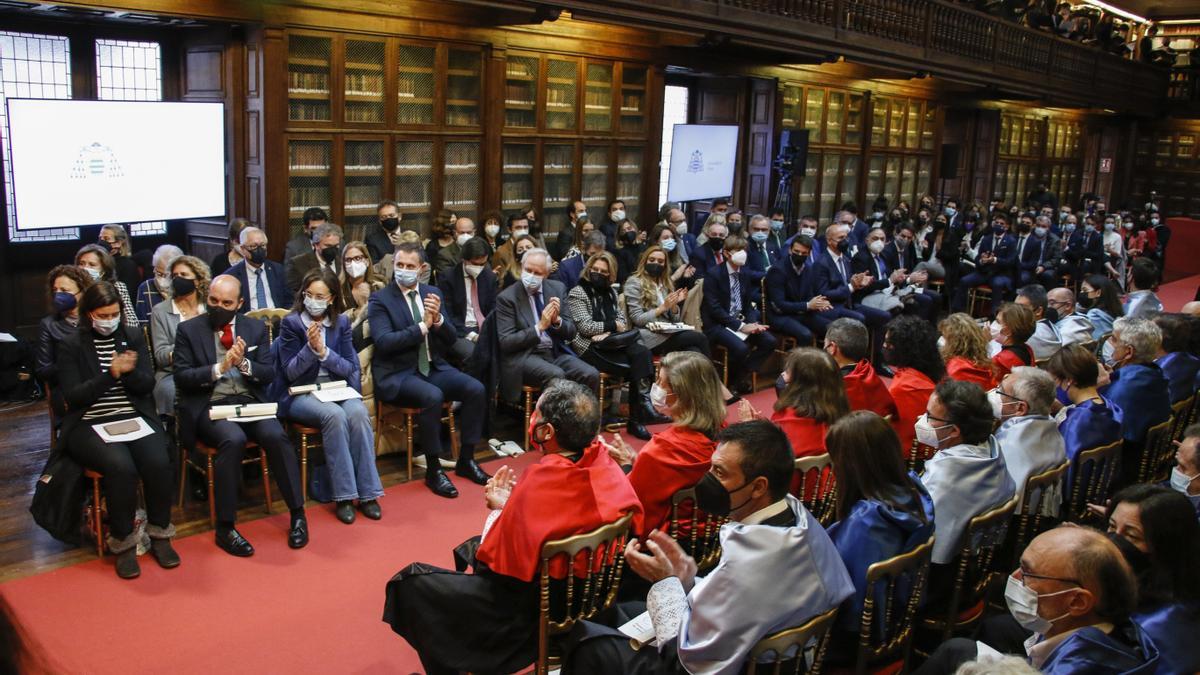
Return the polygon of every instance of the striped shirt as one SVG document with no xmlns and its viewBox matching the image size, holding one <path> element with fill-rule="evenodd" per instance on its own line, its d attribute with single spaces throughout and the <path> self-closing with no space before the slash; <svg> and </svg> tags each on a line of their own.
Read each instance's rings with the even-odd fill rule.
<svg viewBox="0 0 1200 675">
<path fill-rule="evenodd" d="M 117 382 L 99 397 L 88 409 L 83 416 L 84 420 L 134 415 L 135 411 L 121 381 Z M 94 341 L 95 352 L 102 370 L 109 370 L 114 356 L 115 348 L 115 341 L 112 336 L 104 337 L 96 335 Z"/>
</svg>

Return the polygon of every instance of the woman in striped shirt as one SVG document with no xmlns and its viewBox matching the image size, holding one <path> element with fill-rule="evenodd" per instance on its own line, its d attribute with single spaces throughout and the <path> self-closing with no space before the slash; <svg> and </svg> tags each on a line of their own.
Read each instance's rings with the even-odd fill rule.
<svg viewBox="0 0 1200 675">
<path fill-rule="evenodd" d="M 170 522 L 172 482 L 167 439 L 151 397 L 155 382 L 149 355 L 140 328 L 122 323 L 122 297 L 112 283 L 102 280 L 85 291 L 79 303 L 79 329 L 60 343 L 57 358 L 60 387 L 69 412 L 64 418 L 56 450 L 64 449 L 77 463 L 102 473 L 110 524 L 108 548 L 117 555 L 116 570 L 121 578 L 134 578 L 140 574 L 137 558 L 138 535 L 133 528 L 138 498 L 138 481 L 142 481 L 148 519 L 147 530 L 153 555 L 163 568 L 173 568 L 181 562 L 170 544 L 176 530 Z M 124 442 L 105 442 L 97 429 L 103 426 L 111 436 L 129 432 L 115 423 L 138 420 L 151 432 Z"/>
</svg>

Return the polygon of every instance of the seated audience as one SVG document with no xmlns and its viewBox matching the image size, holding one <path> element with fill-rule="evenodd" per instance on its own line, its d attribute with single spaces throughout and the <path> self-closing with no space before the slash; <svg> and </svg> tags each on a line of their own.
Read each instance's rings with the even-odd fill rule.
<svg viewBox="0 0 1200 675">
<path fill-rule="evenodd" d="M 344 236 L 342 228 L 334 223 L 325 223 L 312 230 L 312 248 L 288 260 L 286 276 L 287 287 L 293 296 L 299 291 L 300 284 L 310 270 L 328 270 L 337 275 L 343 272 L 338 267 L 339 253 Z"/>
<path fill-rule="evenodd" d="M 289 268 L 293 258 L 308 252 L 312 250 L 312 234 L 315 229 L 328 221 L 328 214 L 320 207 L 311 207 L 304 210 L 302 214 L 302 228 L 286 242 L 281 269 L 281 279 L 287 279 L 291 276 Z M 292 298 L 281 296 L 279 306 L 286 307 Z M 243 248 L 243 256 L 250 257 L 245 250 L 246 246 L 245 239 L 238 239 Z M 266 250 L 264 245 L 264 260 Z"/>
<path fill-rule="evenodd" d="M 517 284 L 522 279 L 523 259 L 525 254 L 536 247 L 535 240 L 526 234 L 522 234 L 508 240 L 504 246 L 500 247 L 499 251 L 505 250 L 505 246 L 511 246 L 514 254 L 506 258 L 506 262 L 496 265 L 493 270 L 500 278 L 499 288 L 502 290 Z M 492 256 L 494 261 L 496 256 Z"/>
<path fill-rule="evenodd" d="M 675 286 L 681 288 L 691 288 L 700 277 L 697 273 L 697 268 L 690 263 L 690 249 L 684 238 L 690 238 L 694 243 L 694 237 L 686 232 L 686 222 L 680 212 L 680 219 L 678 227 L 666 222 L 658 224 L 652 229 L 648 238 L 649 245 L 659 247 L 666 253 L 667 259 L 666 265 L 669 276 Z M 682 230 L 684 234 L 680 235 L 678 230 Z"/>
<path fill-rule="evenodd" d="M 271 395 L 279 404 L 278 416 L 320 430 L 322 447 L 329 475 L 336 517 L 348 525 L 356 520 L 353 500 L 358 499 L 358 507 L 367 518 L 377 520 L 382 516 L 378 500 L 384 493 L 375 462 L 374 433 L 369 415 L 360 395 L 340 401 L 323 402 L 313 393 L 291 394 L 292 387 L 341 381 L 361 395 L 361 367 L 352 343 L 350 321 L 341 313 L 342 303 L 336 276 L 330 269 L 311 269 L 302 280 L 293 312 L 281 321 L 275 349 L 279 374 L 272 383 Z"/>
<path fill-rule="evenodd" d="M 723 347 L 726 351 L 726 370 L 734 380 L 731 389 L 736 395 L 750 393 L 752 386 L 752 375 L 775 350 L 776 340 L 769 332 L 767 326 L 759 323 L 760 314 L 757 308 L 760 292 L 759 285 L 743 277 L 741 272 L 746 262 L 745 240 L 738 236 L 731 236 L 723 240 L 723 262 L 709 269 L 703 286 L 702 309 L 702 322 L 711 345 Z"/>
<path fill-rule="evenodd" d="M 128 235 L 123 225 L 115 224 L 108 224 L 101 228 L 98 239 L 98 245 L 103 248 L 112 256 L 114 267 L 114 278 L 109 281 L 120 281 L 128 291 L 136 290 L 143 280 L 142 275 L 138 268 L 138 263 L 134 260 Z"/>
<path fill-rule="evenodd" d="M 990 325 L 991 343 L 997 348 L 992 358 L 992 369 L 996 381 L 1001 381 L 1014 367 L 1034 365 L 1036 361 L 1032 350 L 1026 342 L 1035 333 L 1036 325 L 1033 313 L 1029 307 L 1014 303 L 1005 303 Z M 994 348 L 990 344 L 989 352 Z"/>
<path fill-rule="evenodd" d="M 933 294 L 926 294 L 920 286 L 929 276 L 923 271 L 909 273 L 910 268 L 898 267 L 885 256 L 887 244 L 885 231 L 878 226 L 867 233 L 865 244 L 853 257 L 852 268 L 856 273 L 862 273 L 872 277 L 872 282 L 855 293 L 856 301 L 868 307 L 895 313 L 905 311 L 930 320 L 937 309 Z M 911 239 L 913 233 L 909 228 L 896 236 L 899 241 L 901 236 Z"/>
<path fill-rule="evenodd" d="M 595 224 L 590 220 L 585 203 L 576 199 L 569 205 L 565 207 L 567 221 L 559 231 L 555 239 L 553 248 L 550 252 L 553 257 L 561 262 L 582 255 L 584 251 L 584 239 L 590 232 L 595 231 Z"/>
<path fill-rule="evenodd" d="M 823 348 L 836 362 L 841 373 L 850 410 L 869 410 L 883 417 L 896 418 L 896 404 L 884 381 L 878 376 L 868 357 L 870 343 L 867 328 L 862 322 L 849 318 L 840 318 L 828 325 L 823 342 Z"/>
<path fill-rule="evenodd" d="M 483 226 L 482 230 L 478 232 L 477 236 L 482 236 L 487 242 L 492 252 L 493 256 L 489 263 L 491 267 L 495 268 L 498 264 L 495 258 L 495 253 L 504 240 L 504 235 L 500 234 L 502 229 L 501 225 L 504 220 L 503 215 L 497 210 L 491 210 L 485 212 L 483 216 Z"/>
<path fill-rule="evenodd" d="M 1017 241 L 1008 231 L 1008 217 L 1000 212 L 993 213 L 990 232 L 981 238 L 977 249 L 969 249 L 974 252 L 974 270 L 959 279 L 951 307 L 952 311 L 962 311 L 966 306 L 968 289 L 988 285 L 991 290 L 992 314 L 997 314 L 1001 305 L 1007 298 L 1013 286 L 1013 276 L 1017 266 Z"/>
<path fill-rule="evenodd" d="M 1161 370 L 1154 362 L 1161 349 L 1162 333 L 1152 320 L 1125 316 L 1114 323 L 1112 336 L 1108 342 L 1112 345 L 1113 369 L 1109 377 L 1111 383 L 1099 390 L 1122 414 L 1123 439 L 1133 443 L 1143 442 L 1149 429 L 1169 418 L 1171 411 L 1168 383 Z"/>
<path fill-rule="evenodd" d="M 938 323 L 939 339 L 939 351 L 946 365 L 946 373 L 949 378 L 960 381 L 973 382 L 986 390 L 993 389 L 996 383 L 993 375 L 992 364 L 988 356 L 988 337 L 976 321 L 967 314 L 959 312 L 950 315 Z"/>
<path fill-rule="evenodd" d="M 431 236 L 424 244 L 424 263 L 432 267 L 432 261 L 436 260 L 442 248 L 451 245 L 455 240 L 454 227 L 457 220 L 457 214 L 448 209 L 441 209 L 434 218 L 431 227 Z M 526 224 L 526 232 L 529 232 L 528 223 L 523 215 L 521 217 Z"/>
<path fill-rule="evenodd" d="M 1176 465 L 1173 469 L 1168 483 L 1171 488 L 1179 492 L 1189 499 L 1195 508 L 1198 518 L 1200 518 L 1200 424 L 1192 424 L 1185 429 L 1182 440 L 1177 445 L 1175 457 Z"/>
<path fill-rule="evenodd" d="M 1051 289 L 1047 294 L 1047 301 L 1048 307 L 1056 312 L 1059 318 L 1055 324 L 1063 345 L 1088 343 L 1094 340 L 1094 326 L 1086 314 L 1078 311 L 1075 294 L 1071 289 L 1064 287 Z"/>
<path fill-rule="evenodd" d="M 863 605 L 867 590 L 866 581 L 867 570 L 871 565 L 905 553 L 926 542 L 934 533 L 935 515 L 933 501 L 918 477 L 906 471 L 897 437 L 890 425 L 877 415 L 868 411 L 856 411 L 832 424 L 825 440 L 838 486 L 836 501 L 836 522 L 829 526 L 828 532 L 846 567 L 856 590 L 840 607 L 834 630 L 831 657 L 834 661 L 847 661 L 852 654 L 860 633 Z M 881 607 L 887 598 L 876 597 L 876 607 Z M 903 604 L 905 598 L 894 598 Z"/>
<path fill-rule="evenodd" d="M 994 417 L 986 395 L 977 385 L 967 382 L 947 381 L 940 384 L 929 398 L 926 412 L 915 424 L 917 441 L 936 450 L 934 456 L 925 463 L 925 471 L 921 478 L 935 505 L 937 539 L 933 548 L 932 563 L 946 566 L 954 561 L 962 547 L 962 537 L 971 518 L 1005 503 L 1015 495 L 1016 487 L 1006 468 L 1002 451 L 992 432 Z M 943 569 L 942 573 L 952 575 L 950 571 Z"/>
<path fill-rule="evenodd" d="M 230 275 L 221 275 L 213 280 L 209 288 L 205 315 L 181 322 L 177 329 L 174 356 L 174 378 L 179 400 L 179 440 L 185 448 L 193 448 L 198 439 L 216 450 L 214 463 L 215 537 L 218 547 L 232 555 L 244 558 L 253 554 L 254 548 L 235 528 L 242 461 L 248 439 L 253 439 L 266 451 L 270 471 L 290 511 L 288 543 L 291 548 L 301 548 L 308 544 L 309 534 L 302 496 L 296 452 L 277 418 L 241 423 L 228 420 L 210 420 L 211 406 L 267 403 L 266 387 L 276 376 L 265 324 L 240 314 L 244 295 L 236 278 Z"/>
<path fill-rule="evenodd" d="M 453 227 L 454 241 L 440 249 L 433 263 L 433 268 L 439 280 L 442 276 L 461 263 L 463 259 L 462 248 L 466 243 L 476 236 L 476 225 L 472 219 L 461 215 L 455 222 Z"/>
<path fill-rule="evenodd" d="M 594 256 L 606 250 L 604 235 L 593 230 L 587 233 L 582 240 L 580 250 L 576 255 L 561 262 L 554 278 L 560 282 L 570 291 L 577 285 L 584 274 L 584 264 Z"/>
<path fill-rule="evenodd" d="M 116 556 L 116 574 L 126 580 L 141 575 L 136 553 L 140 538 L 133 522 L 139 501 L 139 480 L 144 497 L 151 552 L 163 568 L 174 568 L 181 562 L 170 541 L 176 533 L 171 521 L 173 483 L 167 436 L 159 420 L 151 394 L 154 382 L 150 356 L 138 324 L 123 325 L 120 295 L 111 283 L 101 281 L 86 289 L 78 303 L 79 328 L 59 342 L 56 361 L 58 381 L 67 409 L 60 431 L 61 447 L 83 467 L 100 472 L 107 506 L 109 533 L 106 545 Z M 150 433 L 122 442 L 106 441 L 100 431 L 113 423 L 134 421 Z M 116 435 L 130 430 L 105 432 Z"/>
<path fill-rule="evenodd" d="M 1047 305 L 1047 293 L 1043 286 L 1035 284 L 1022 287 L 1018 290 L 1015 303 L 1027 307 L 1032 311 L 1035 322 L 1034 334 L 1027 339 L 1026 344 L 1032 350 L 1035 361 L 1043 361 L 1061 348 L 1063 343 L 1055 322 L 1046 316 Z"/>
<path fill-rule="evenodd" d="M 1079 301 L 1080 306 L 1086 309 L 1086 318 L 1093 323 L 1092 339 L 1098 340 L 1112 331 L 1113 322 L 1118 318 L 1125 315 L 1116 285 L 1105 276 L 1097 274 L 1089 276 L 1081 283 Z"/>
<path fill-rule="evenodd" d="M 750 217 L 748 224 L 748 242 L 747 251 L 748 257 L 745 272 L 749 278 L 759 282 L 766 276 L 767 272 L 781 257 L 781 252 L 777 245 L 771 237 L 771 226 L 767 217 L 759 214 Z"/>
<path fill-rule="evenodd" d="M 895 374 L 889 386 L 889 392 L 896 404 L 897 414 L 892 422 L 906 456 L 912 451 L 915 438 L 914 424 L 926 409 L 929 399 L 935 388 L 945 375 L 945 367 L 937 348 L 937 333 L 933 326 L 925 320 L 910 316 L 901 316 L 889 323 L 884 341 L 884 359 Z"/>
<path fill-rule="evenodd" d="M 627 635 L 592 621 L 577 624 L 569 639 L 575 647 L 564 657 L 563 673 L 612 673 L 739 672 L 756 642 L 769 633 L 798 625 L 835 607 L 855 592 L 851 581 L 829 537 L 799 501 L 787 492 L 793 471 L 793 458 L 785 435 L 771 423 L 758 419 L 730 426 L 719 434 L 711 469 L 697 486 L 699 509 L 731 520 L 721 528 L 722 563 L 706 576 L 698 579 L 696 565 L 675 540 L 660 531 L 649 536 L 644 553 L 640 541 L 631 539 L 624 554 L 630 570 L 653 584 L 645 602 L 659 647 L 634 650 Z M 618 605 L 619 613 L 640 613 L 641 603 Z"/>
<path fill-rule="evenodd" d="M 1122 439 L 1121 413 L 1096 390 L 1100 366 L 1091 352 L 1079 345 L 1068 345 L 1051 357 L 1045 366 L 1046 372 L 1055 379 L 1059 389 L 1069 401 L 1055 416 L 1064 444 L 1067 459 L 1073 463 L 1068 475 L 1067 485 L 1070 490 L 1075 483 L 1076 459 L 1082 451 L 1118 442 Z"/>
<path fill-rule="evenodd" d="M 724 246 L 725 240 L 729 233 L 723 216 L 718 217 L 717 214 L 710 214 L 703 226 L 702 230 L 703 242 L 698 238 L 694 248 L 690 253 L 691 264 L 695 266 L 697 278 L 703 278 L 708 274 L 709 270 L 725 264 L 726 256 Z"/>
<path fill-rule="evenodd" d="M 204 314 L 206 310 L 206 300 L 211 279 L 207 266 L 199 259 L 192 256 L 181 256 L 174 259 L 168 271 L 171 278 L 170 299 L 156 306 L 151 313 L 150 331 L 155 367 L 156 382 L 153 392 L 158 414 L 174 418 L 176 402 L 176 388 L 174 378 L 174 353 L 178 326 L 182 322 Z"/>
<path fill-rule="evenodd" d="M 140 325 L 134 306 L 133 298 L 128 287 L 117 278 L 114 259 L 106 249 L 94 244 L 82 246 L 74 257 L 74 264 L 88 274 L 93 282 L 106 281 L 112 284 L 120 297 L 123 323 L 128 326 L 135 327 Z"/>
<path fill-rule="evenodd" d="M 451 349 L 452 360 L 461 364 L 473 353 L 485 320 L 493 312 L 499 283 L 488 265 L 490 250 L 486 241 L 480 237 L 472 237 L 460 246 L 460 261 L 453 267 L 438 275 L 439 285 L 445 303 L 446 313 L 455 331 L 457 339 Z"/>
<path fill-rule="evenodd" d="M 856 319 L 864 323 L 875 332 L 875 348 L 871 351 L 877 356 L 881 356 L 883 328 L 891 317 L 889 312 L 864 305 L 857 301 L 856 293 L 868 287 L 874 279 L 868 272 L 851 273 L 849 226 L 844 223 L 833 223 L 825 231 L 825 252 L 815 259 L 812 271 L 816 273 L 813 285 L 814 294 L 824 297 L 839 311 L 841 316 Z"/>
<path fill-rule="evenodd" d="M 1014 285 L 1021 287 L 1037 284 L 1041 275 L 1039 269 L 1041 261 L 1044 256 L 1045 238 L 1034 233 L 1034 220 L 1035 216 L 1031 213 L 1026 213 L 1021 215 L 1017 223 L 1016 244 L 1016 253 L 1013 278 Z M 1045 226 L 1049 225 L 1048 219 L 1043 222 Z"/>
<path fill-rule="evenodd" d="M 1131 263 L 1130 290 L 1123 305 L 1124 315 L 1128 317 L 1147 318 L 1154 313 L 1161 312 L 1163 307 L 1161 302 L 1153 291 L 1157 287 L 1158 269 L 1156 264 L 1147 258 L 1138 258 Z"/>
<path fill-rule="evenodd" d="M 473 560 L 473 573 L 465 574 L 418 563 L 405 567 L 388 582 L 383 620 L 416 649 L 426 673 L 438 675 L 460 672 L 519 672 L 536 659 L 540 556 L 545 542 L 589 532 L 633 512 L 633 531 L 642 530 L 642 507 L 628 480 L 597 437 L 602 416 L 596 396 L 584 385 L 559 379 L 549 383 L 538 400 L 531 421 L 530 444 L 542 454 L 539 462 L 526 469 L 518 481 L 509 466 L 501 467 L 485 489 L 485 501 L 490 513 Z M 556 580 L 568 573 L 565 567 L 559 570 Z"/>
<path fill-rule="evenodd" d="M 445 359 L 456 339 L 455 331 L 446 314 L 440 290 L 419 281 L 419 271 L 425 263 L 421 247 L 415 243 L 401 243 L 393 256 L 394 280 L 369 298 L 368 315 L 374 348 L 371 365 L 375 396 L 379 400 L 398 407 L 418 408 L 416 439 L 424 454 L 426 464 L 425 483 L 438 496 L 455 499 L 459 492 L 440 467 L 442 405 L 447 401 L 462 402 L 457 420 L 461 441 L 455 474 L 483 486 L 489 477 L 474 460 L 474 450 L 481 438 L 486 402 L 484 387 L 479 381 L 453 367 Z"/>
<path fill-rule="evenodd" d="M 209 265 L 210 272 L 217 275 L 225 273 L 228 269 L 243 259 L 240 250 L 240 232 L 251 224 L 247 218 L 236 217 L 230 220 L 227 232 L 227 239 L 224 246 L 225 250 L 213 258 Z"/>
<path fill-rule="evenodd" d="M 1190 320 L 1179 314 L 1160 314 L 1152 319 L 1159 328 L 1162 336 L 1162 343 L 1155 363 L 1161 370 L 1168 382 L 1170 401 L 1173 405 L 1191 396 L 1195 391 L 1196 376 L 1200 369 L 1200 358 L 1188 351 L 1191 338 L 1192 324 Z"/>
<path fill-rule="evenodd" d="M 352 331 L 367 319 L 367 308 L 370 295 L 384 286 L 386 282 L 378 276 L 372 263 L 369 246 L 361 241 L 352 241 L 345 244 L 341 253 L 341 266 L 342 271 L 340 289 L 343 309 L 342 313 L 350 322 Z"/>
<path fill-rule="evenodd" d="M 524 254 L 521 260 L 520 283 L 510 285 L 497 296 L 495 316 L 497 324 L 501 381 L 499 394 L 504 401 L 516 402 L 520 400 L 523 385 L 543 387 L 553 379 L 563 378 L 582 383 L 594 391 L 599 388 L 599 371 L 570 352 L 568 346 L 577 335 L 577 327 L 566 308 L 567 294 L 562 284 L 548 278 L 550 271 L 549 255 L 545 250 L 533 248 Z"/>
<path fill-rule="evenodd" d="M 626 279 L 634 270 L 645 248 L 646 233 L 640 231 L 633 221 L 627 219 L 620 222 L 618 236 L 611 252 L 617 264 L 614 275 L 614 282 L 623 285 Z"/>
<path fill-rule="evenodd" d="M 59 265 L 50 270 L 47 276 L 47 292 L 51 313 L 41 319 L 39 324 L 38 345 L 35 360 L 35 373 L 38 379 L 50 389 L 50 405 L 55 416 L 60 419 L 67 413 L 58 381 L 57 356 L 59 344 L 68 336 L 76 332 L 79 322 L 78 304 L 84 292 L 94 283 L 91 276 L 75 265 Z"/>
<path fill-rule="evenodd" d="M 506 219 L 507 240 L 497 248 L 492 260 L 493 266 L 509 270 L 515 270 L 515 278 L 520 279 L 520 252 L 516 249 L 516 245 L 523 237 L 531 237 L 531 247 L 538 247 L 537 240 L 531 236 L 528 220 L 525 215 L 518 213 L 510 213 Z"/>
<path fill-rule="evenodd" d="M 624 285 L 624 297 L 629 320 L 640 331 L 642 343 L 657 356 L 683 350 L 697 352 L 709 356 L 708 339 L 697 330 L 685 330 L 665 332 L 651 330 L 649 325 L 657 323 L 683 323 L 683 305 L 690 291 L 685 287 L 675 287 L 669 267 L 667 252 L 658 246 L 651 246 L 645 250 L 634 273 L 629 276 Z"/>
<path fill-rule="evenodd" d="M 1003 455 L 1005 465 L 1018 493 L 1018 510 L 1022 507 L 1026 482 L 1031 477 L 1062 465 L 1066 460 L 1064 438 L 1054 420 L 1050 417 L 1051 407 L 1055 400 L 1055 379 L 1045 371 L 1034 367 L 1022 366 L 1014 369 L 988 396 L 994 415 L 1001 422 L 994 435 Z M 1041 495 L 1043 513 L 1057 516 L 1060 493 Z"/>
<path fill-rule="evenodd" d="M 230 268 L 226 273 L 240 282 L 241 296 L 238 313 L 271 308 L 286 308 L 290 306 L 292 299 L 287 287 L 284 266 L 272 260 L 267 260 L 268 240 L 265 232 L 257 227 L 247 227 L 241 233 L 240 238 L 244 259 Z M 287 244 L 291 247 L 293 239 Z"/>
<path fill-rule="evenodd" d="M 805 346 L 813 344 L 813 331 L 824 331 L 831 321 L 842 315 L 843 310 L 836 308 L 825 297 L 816 295 L 814 288 L 816 274 L 810 262 L 812 239 L 805 235 L 798 235 L 790 240 L 785 258 L 780 260 L 767 271 L 766 294 L 765 300 L 770 329 L 794 339 L 798 345 Z"/>
<path fill-rule="evenodd" d="M 821 350 L 806 347 L 796 349 L 789 353 L 782 374 L 785 385 L 775 404 L 771 420 L 784 431 L 796 458 L 825 454 L 825 437 L 830 425 L 850 413 L 840 371 L 832 357 Z M 798 482 L 793 485 L 793 494 L 798 493 Z"/>
<path fill-rule="evenodd" d="M 388 256 L 393 252 L 395 243 L 394 236 L 400 229 L 401 223 L 401 216 L 398 203 L 390 200 L 385 200 L 377 205 L 377 220 L 378 226 L 372 225 L 367 226 L 363 242 L 368 253 L 368 260 L 369 266 Z M 345 257 L 343 251 L 343 262 Z"/>
<path fill-rule="evenodd" d="M 627 432 L 642 440 L 650 440 L 650 435 L 643 425 L 665 423 L 670 420 L 655 412 L 649 397 L 650 381 L 654 371 L 650 350 L 640 342 L 640 333 L 634 329 L 618 303 L 617 295 L 613 288 L 617 264 L 613 255 L 606 251 L 589 258 L 579 284 L 569 293 L 567 300 L 567 312 L 577 328 L 571 346 L 584 361 L 604 373 L 623 378 L 629 386 L 629 412 L 626 428 Z"/>
<path fill-rule="evenodd" d="M 135 313 L 142 324 L 149 323 L 151 310 L 169 296 L 171 280 L 169 269 L 171 261 L 183 255 L 183 251 L 178 247 L 167 243 L 158 247 L 152 256 L 153 276 L 141 282 L 137 289 L 135 304 Z"/>
</svg>

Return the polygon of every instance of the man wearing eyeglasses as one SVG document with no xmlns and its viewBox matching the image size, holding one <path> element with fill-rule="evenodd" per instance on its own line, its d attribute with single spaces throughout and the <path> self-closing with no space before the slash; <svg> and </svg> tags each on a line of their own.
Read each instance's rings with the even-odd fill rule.
<svg viewBox="0 0 1200 675">
<path fill-rule="evenodd" d="M 265 231 L 255 227 L 247 227 L 241 232 L 239 240 L 243 259 L 225 273 L 238 279 L 241 283 L 242 302 L 239 313 L 267 308 L 290 307 L 292 303 L 286 282 L 285 266 L 277 262 L 267 259 L 268 241 Z"/>
<path fill-rule="evenodd" d="M 989 395 L 994 417 L 1002 422 L 994 435 L 1003 455 L 1006 467 L 1019 493 L 1023 497 L 1026 482 L 1030 477 L 1059 466 L 1066 461 L 1065 441 L 1050 413 L 1056 392 L 1054 378 L 1047 372 L 1035 367 L 1022 366 L 1013 369 Z M 1039 512 L 1051 516 L 1057 516 L 1061 499 L 1055 487 L 1040 496 Z M 1018 510 L 1023 503 L 1018 500 Z"/>
</svg>

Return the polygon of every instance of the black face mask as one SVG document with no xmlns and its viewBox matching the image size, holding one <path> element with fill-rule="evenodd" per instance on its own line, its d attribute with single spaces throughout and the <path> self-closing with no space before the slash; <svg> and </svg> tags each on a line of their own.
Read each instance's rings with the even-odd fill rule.
<svg viewBox="0 0 1200 675">
<path fill-rule="evenodd" d="M 1044 311 L 1044 319 L 1045 319 L 1055 324 L 1059 319 L 1059 313 L 1055 308 L 1051 307 L 1047 307 Z"/>
<path fill-rule="evenodd" d="M 321 250 L 320 257 L 326 264 L 331 264 L 337 259 L 338 251 L 336 247 L 331 246 Z"/>
<path fill-rule="evenodd" d="M 207 311 L 206 315 L 211 326 L 214 331 L 219 331 L 232 321 L 236 314 L 236 310 L 226 308 L 210 304 L 207 307 Z"/>
<path fill-rule="evenodd" d="M 588 279 L 594 288 L 599 289 L 603 289 L 609 285 L 608 277 L 604 274 L 595 272 L 589 272 Z"/>
<path fill-rule="evenodd" d="M 1077 304 L 1085 309 L 1090 309 L 1095 303 L 1095 299 L 1094 299 L 1086 294 L 1080 294 L 1077 300 Z"/>
<path fill-rule="evenodd" d="M 652 277 L 658 277 L 663 272 L 664 266 L 658 263 L 647 263 L 644 267 L 646 274 Z"/>
<path fill-rule="evenodd" d="M 258 248 L 250 251 L 250 255 L 249 257 L 250 261 L 256 265 L 261 265 L 266 261 L 267 252 L 265 248 Z"/>
<path fill-rule="evenodd" d="M 723 249 L 724 245 L 724 238 L 711 238 L 707 240 L 708 245 L 715 251 L 719 251 Z"/>
<path fill-rule="evenodd" d="M 397 217 L 391 217 L 380 220 L 380 224 L 387 232 L 394 232 L 400 225 L 400 219 Z"/>
<path fill-rule="evenodd" d="M 622 233 L 622 237 L 626 243 L 633 243 L 637 240 L 638 232 L 634 230 L 630 230 Z"/>
<path fill-rule="evenodd" d="M 186 296 L 192 293 L 196 290 L 195 280 L 188 278 L 177 276 L 172 278 L 171 285 L 173 297 L 179 297 Z"/>
<path fill-rule="evenodd" d="M 733 491 L 727 491 L 713 473 L 708 473 L 695 485 L 696 503 L 696 508 L 708 514 L 718 517 L 727 517 L 732 511 L 744 506 L 748 499 L 735 507 L 731 504 L 731 495 L 750 485 L 749 481 Z"/>
<path fill-rule="evenodd" d="M 740 232 L 743 226 L 743 223 L 739 221 L 730 221 L 726 223 L 730 233 L 735 233 Z"/>
<path fill-rule="evenodd" d="M 805 265 L 808 259 L 809 255 L 798 254 L 792 253 L 794 254 L 790 254 L 790 258 L 793 264 L 797 267 L 801 267 Z"/>
<path fill-rule="evenodd" d="M 844 253 L 848 252 L 850 247 L 850 243 L 848 239 L 844 239 L 837 243 L 837 249 L 839 253 Z"/>
</svg>

